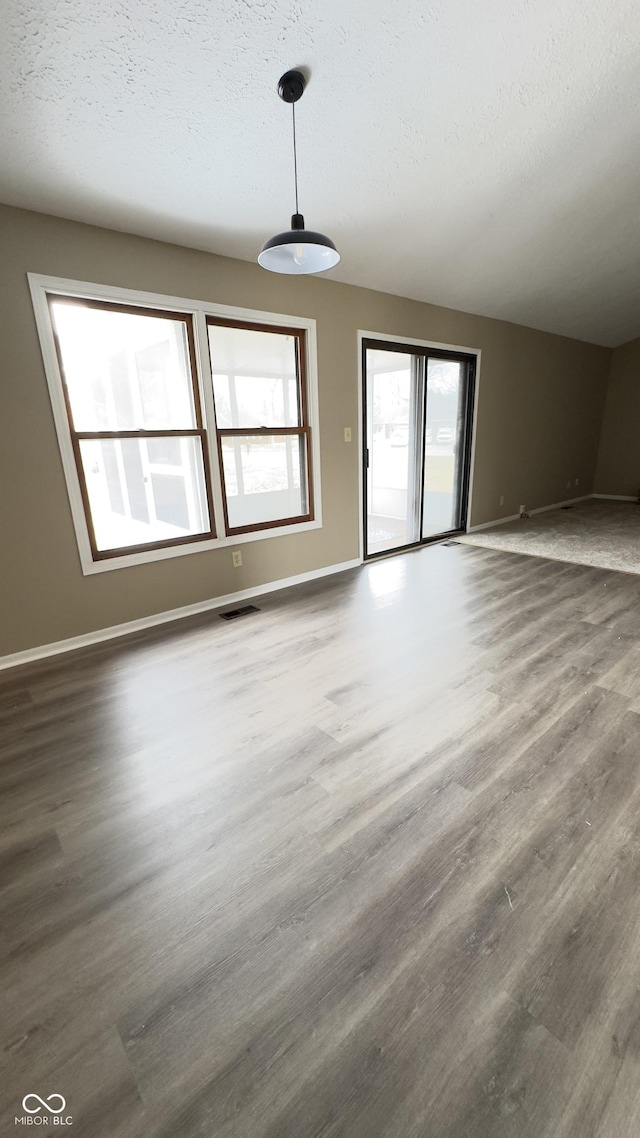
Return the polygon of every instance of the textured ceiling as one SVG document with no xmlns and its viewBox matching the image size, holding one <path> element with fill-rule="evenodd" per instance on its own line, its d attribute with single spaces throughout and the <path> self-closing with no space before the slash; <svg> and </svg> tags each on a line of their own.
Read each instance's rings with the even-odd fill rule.
<svg viewBox="0 0 640 1138">
<path fill-rule="evenodd" d="M 286 226 L 293 210 L 290 112 L 274 93 L 280 72 L 303 64 L 312 75 L 298 113 L 301 208 L 309 226 L 331 234 L 343 257 L 332 278 L 611 345 L 640 336 L 639 0 L 291 0 L 3 0 L 0 17 L 0 81 L 2 88 L 0 201 L 253 260 L 265 238 Z"/>
</svg>

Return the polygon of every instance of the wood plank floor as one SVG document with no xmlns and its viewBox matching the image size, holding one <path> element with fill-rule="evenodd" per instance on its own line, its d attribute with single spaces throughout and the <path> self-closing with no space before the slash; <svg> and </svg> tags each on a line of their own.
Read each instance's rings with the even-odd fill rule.
<svg viewBox="0 0 640 1138">
<path fill-rule="evenodd" d="M 78 1138 L 637 1138 L 640 1124 L 640 577 L 453 544 L 428 549 L 259 600 L 261 612 L 229 624 L 212 615 L 0 675 L 2 830 L 0 849 L 2 990 L 1 1133 L 14 1133 L 24 1094 L 63 1094 Z"/>
</svg>

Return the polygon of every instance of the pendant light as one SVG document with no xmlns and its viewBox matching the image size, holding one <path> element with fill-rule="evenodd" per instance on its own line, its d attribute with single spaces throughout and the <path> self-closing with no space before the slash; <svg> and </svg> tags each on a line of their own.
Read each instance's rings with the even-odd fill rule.
<svg viewBox="0 0 640 1138">
<path fill-rule="evenodd" d="M 299 70 L 290 70 L 282 76 L 278 85 L 278 93 L 283 101 L 292 105 L 295 201 L 295 212 L 291 219 L 291 229 L 278 234 L 266 241 L 258 258 L 258 263 L 267 270 L 283 274 L 313 274 L 333 268 L 340 261 L 340 256 L 330 238 L 320 233 L 305 229 L 304 216 L 299 212 L 298 199 L 295 105 L 304 92 L 306 81 L 304 75 Z"/>
</svg>

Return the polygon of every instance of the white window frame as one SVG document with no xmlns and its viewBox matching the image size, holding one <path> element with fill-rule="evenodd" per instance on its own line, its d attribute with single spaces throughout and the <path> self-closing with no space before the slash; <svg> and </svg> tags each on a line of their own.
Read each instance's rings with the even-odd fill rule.
<svg viewBox="0 0 640 1138">
<path fill-rule="evenodd" d="M 36 274 L 27 273 L 51 404 L 83 574 L 88 575 L 205 551 L 295 534 L 322 528 L 316 322 L 311 318 L 261 311 Z M 52 325 L 47 300 L 48 293 L 94 300 L 102 300 L 192 315 L 196 348 L 197 377 L 210 462 L 215 538 L 130 553 L 125 551 L 100 560 L 93 560 L 83 499 L 73 449 Z M 311 469 L 314 491 L 314 520 L 228 536 L 225 532 L 223 498 L 217 443 L 213 389 L 206 320 L 208 315 L 219 317 L 305 330 L 307 405 L 311 440 Z"/>
</svg>

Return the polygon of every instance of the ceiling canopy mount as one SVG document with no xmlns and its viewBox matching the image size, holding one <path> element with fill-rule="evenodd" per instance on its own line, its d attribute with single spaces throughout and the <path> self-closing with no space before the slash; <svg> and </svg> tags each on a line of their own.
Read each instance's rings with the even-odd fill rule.
<svg viewBox="0 0 640 1138">
<path fill-rule="evenodd" d="M 299 101 L 305 89 L 306 81 L 304 74 L 300 70 L 294 69 L 288 71 L 281 76 L 278 85 L 278 94 L 283 101 L 290 104 Z"/>
</svg>

